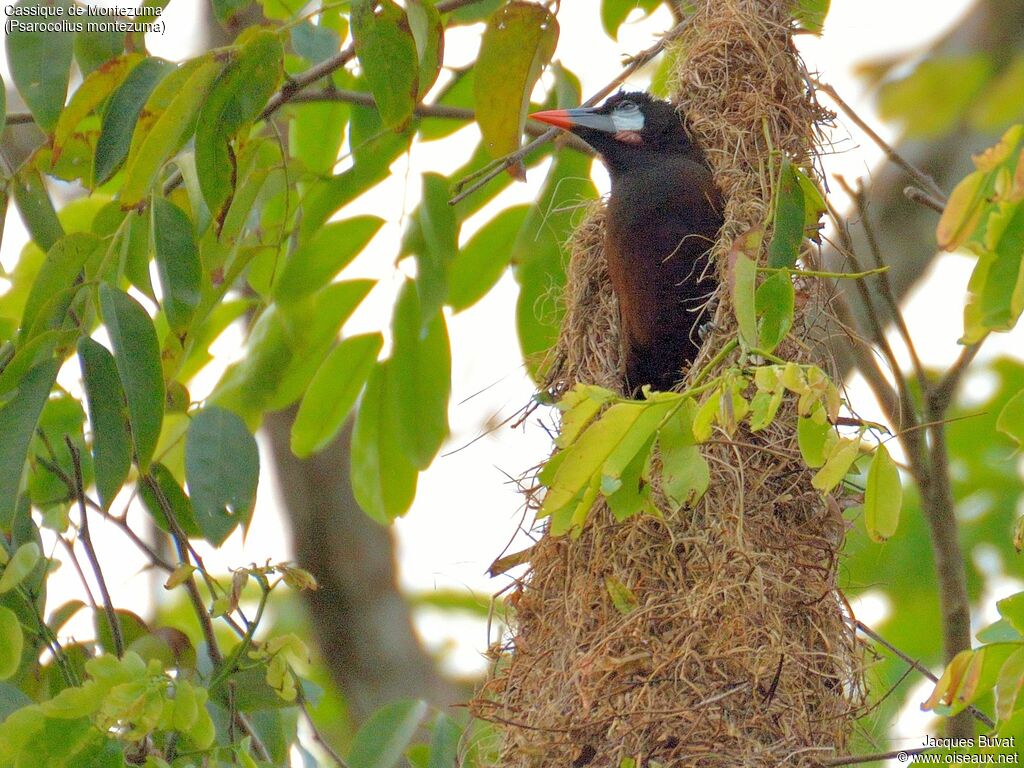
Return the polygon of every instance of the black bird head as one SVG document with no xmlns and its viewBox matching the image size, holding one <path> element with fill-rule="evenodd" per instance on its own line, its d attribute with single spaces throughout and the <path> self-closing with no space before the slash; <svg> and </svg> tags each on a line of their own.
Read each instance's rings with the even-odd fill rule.
<svg viewBox="0 0 1024 768">
<path fill-rule="evenodd" d="M 703 165 L 705 161 L 701 152 L 691 142 L 683 119 L 676 107 L 666 101 L 656 99 L 644 92 L 620 92 L 607 99 L 600 107 L 545 111 L 531 114 L 529 118 L 572 132 L 592 147 L 601 155 L 613 176 L 639 163 L 653 161 L 658 155 L 671 154 L 687 155 Z"/>
</svg>

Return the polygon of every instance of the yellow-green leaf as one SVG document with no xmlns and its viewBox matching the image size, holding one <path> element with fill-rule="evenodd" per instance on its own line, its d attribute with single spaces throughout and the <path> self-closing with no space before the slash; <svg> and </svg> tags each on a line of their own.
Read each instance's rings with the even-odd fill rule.
<svg viewBox="0 0 1024 768">
<path fill-rule="evenodd" d="M 1021 646 L 1008 657 L 1000 669 L 995 687 L 996 701 L 996 714 L 999 721 L 1005 721 L 1012 715 L 1016 708 L 1017 701 L 1024 683 L 1024 646 Z"/>
<path fill-rule="evenodd" d="M 786 268 L 795 266 L 804 237 L 805 207 L 804 194 L 795 169 L 787 157 L 782 164 L 775 196 L 774 226 L 768 253 L 768 266 L 772 268 Z"/>
<path fill-rule="evenodd" d="M 402 128 L 411 117 L 419 92 L 420 59 L 415 39 L 406 12 L 392 0 L 354 0 L 351 12 L 351 24 L 356 53 L 368 84 L 376 102 L 382 123 L 387 128 Z"/>
<path fill-rule="evenodd" d="M 687 399 L 676 413 L 659 430 L 658 443 L 662 466 L 662 491 L 676 505 L 692 506 L 701 498 L 708 488 L 710 479 L 709 467 L 696 443 L 694 432 L 696 405 L 691 399 Z"/>
<path fill-rule="evenodd" d="M 126 164 L 124 181 L 120 194 L 122 209 L 135 208 L 143 202 L 164 163 L 179 150 L 194 130 L 196 116 L 212 83 L 223 67 L 223 62 L 211 53 L 186 64 L 169 74 L 153 91 L 143 109 L 143 114 L 155 117 L 152 123 L 139 122 L 136 126 Z"/>
<path fill-rule="evenodd" d="M 39 560 L 41 552 L 38 545 L 34 542 L 26 542 L 18 548 L 4 567 L 0 582 L 0 594 L 3 594 L 15 588 L 32 572 Z"/>
<path fill-rule="evenodd" d="M 738 326 L 740 342 L 748 349 L 756 347 L 758 343 L 757 328 L 755 310 L 755 295 L 756 265 L 754 261 L 742 251 L 735 253 L 732 274 L 732 295 L 734 310 Z"/>
<path fill-rule="evenodd" d="M 840 438 L 830 451 L 825 463 L 812 479 L 811 483 L 814 488 L 826 493 L 831 490 L 843 480 L 859 455 L 860 441 L 859 437 L 856 439 Z"/>
<path fill-rule="evenodd" d="M 476 67 L 474 94 L 477 121 L 487 150 L 496 158 L 517 150 L 524 125 L 531 92 L 545 66 L 549 63 L 556 47 L 559 31 L 557 20 L 549 10 L 538 4 L 514 0 L 492 14 L 484 32 Z"/>
<path fill-rule="evenodd" d="M 17 615 L 9 608 L 5 606 L 0 606 L 0 680 L 5 680 L 13 676 L 20 666 L 24 641 L 22 630 Z"/>
<path fill-rule="evenodd" d="M 1024 389 L 1012 397 L 1004 406 L 997 419 L 996 425 L 997 429 L 1010 437 L 1017 442 L 1019 448 L 1024 448 Z"/>
<path fill-rule="evenodd" d="M 635 595 L 629 587 L 619 580 L 611 576 L 607 576 L 605 579 L 606 588 L 614 606 L 622 615 L 627 615 L 637 608 L 638 601 Z"/>
<path fill-rule="evenodd" d="M 897 531 L 902 502 L 902 487 L 898 469 L 884 445 L 880 444 L 876 449 L 868 471 L 863 508 L 865 525 L 868 535 L 873 541 L 881 542 L 891 537 Z"/>
<path fill-rule="evenodd" d="M 291 430 L 291 447 L 296 456 L 304 457 L 325 447 L 337 434 L 352 408 L 375 363 L 384 339 L 379 332 L 345 338 L 329 355 L 315 374 L 303 399 Z"/>
</svg>

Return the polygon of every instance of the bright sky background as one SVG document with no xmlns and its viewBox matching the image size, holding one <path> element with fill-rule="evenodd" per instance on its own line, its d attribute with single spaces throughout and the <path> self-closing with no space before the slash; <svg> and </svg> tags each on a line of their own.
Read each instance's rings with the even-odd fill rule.
<svg viewBox="0 0 1024 768">
<path fill-rule="evenodd" d="M 514 536 L 523 518 L 520 499 L 509 480 L 547 456 L 551 446 L 547 435 L 534 421 L 515 431 L 503 427 L 472 443 L 488 424 L 496 424 L 528 402 L 534 390 L 522 367 L 514 328 L 515 282 L 508 273 L 480 304 L 448 318 L 453 357 L 450 440 L 429 470 L 420 476 L 418 493 L 411 512 L 396 524 L 401 584 L 412 592 L 443 588 L 467 589 L 485 597 L 507 585 L 507 579 L 489 580 L 485 569 Z M 800 36 L 799 45 L 808 65 L 836 88 L 885 138 L 896 139 L 878 117 L 851 70 L 856 63 L 904 51 L 919 51 L 954 22 L 970 4 L 967 0 L 833 0 L 823 37 Z M 393 258 L 406 216 L 418 202 L 421 171 L 449 172 L 461 164 L 479 134 L 469 125 L 450 138 L 419 147 L 396 163 L 391 177 L 340 214 L 374 213 L 389 221 L 371 248 L 346 271 L 346 277 L 374 277 L 381 282 L 344 330 L 351 333 L 387 328 L 392 300 L 408 266 L 393 267 Z M 559 16 L 561 34 L 556 57 L 581 77 L 585 97 L 619 74 L 623 57 L 649 47 L 657 34 L 672 26 L 667 10 L 623 26 L 615 44 L 602 31 L 595 0 L 563 0 Z M 925 365 L 944 366 L 956 355 L 965 287 L 973 262 L 963 256 L 943 255 L 905 305 L 907 320 Z M 275 480 L 268 471 L 261 482 L 256 513 L 247 542 L 237 533 L 222 550 L 205 559 L 213 568 L 291 558 L 290 542 L 278 509 Z M 422 610 L 416 622 L 427 647 L 441 655 L 446 669 L 462 673 L 483 670 L 487 638 L 483 621 Z M 93 527 L 116 606 L 137 606 L 151 600 L 157 580 L 140 573 L 143 561 L 117 532 L 97 520 Z M 851 180 L 868 175 L 881 156 L 877 148 L 841 119 L 835 139 L 844 151 L 823 159 L 827 174 L 841 173 Z M 173 0 L 166 15 L 167 36 L 147 39 L 153 52 L 176 60 L 190 54 L 200 0 Z M 496 209 L 536 199 L 547 165 L 530 172 L 527 183 L 514 185 L 463 227 L 464 242 Z M 465 63 L 475 57 L 479 29 L 455 29 L 446 39 L 446 65 Z M 922 686 L 899 724 L 900 746 L 917 746 L 929 720 L 915 710 L 926 694 Z M 28 235 L 11 205 L 0 255 L 4 267 L 10 269 Z M 50 607 L 82 592 L 76 574 L 67 564 L 51 580 Z M 1021 329 L 988 341 L 980 359 L 1024 348 Z M 860 416 L 883 420 L 865 387 L 855 381 L 848 392 Z M 219 366 L 239 357 L 241 332 L 227 333 L 216 345 Z M 867 621 L 881 616 L 887 606 L 869 597 L 861 601 L 858 614 Z M 203 397 L 217 380 L 210 374 L 192 388 L 193 400 Z M 80 637 L 91 634 L 83 613 L 68 629 Z M 626 83 L 627 88 L 645 89 L 651 72 L 645 70 Z M 979 396 L 988 384 L 980 376 L 966 382 Z M 607 176 L 599 166 L 594 176 L 602 192 L 608 189 Z M 265 466 L 271 465 L 265 443 L 260 442 Z M 4 56 L 3 77 L 10 81 Z M 68 379 L 78 376 L 73 365 Z"/>
</svg>

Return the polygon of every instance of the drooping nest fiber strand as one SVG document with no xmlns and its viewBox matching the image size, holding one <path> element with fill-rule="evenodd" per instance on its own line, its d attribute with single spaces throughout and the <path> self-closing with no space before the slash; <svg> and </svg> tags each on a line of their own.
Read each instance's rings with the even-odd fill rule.
<svg viewBox="0 0 1024 768">
<path fill-rule="evenodd" d="M 811 766 L 842 753 L 861 694 L 859 656 L 847 609 L 837 586 L 838 555 L 845 527 L 837 505 L 814 491 L 796 443 L 792 405 L 784 406 L 772 427 L 758 432 L 716 433 L 703 449 L 711 471 L 710 489 L 694 509 L 664 509 L 662 519 L 642 515 L 618 524 L 599 501 L 579 538 L 543 536 L 533 549 L 529 572 L 519 584 L 512 629 L 496 670 L 473 705 L 475 716 L 497 723 L 504 732 L 499 765 L 505 768 L 578 767 L 617 768 L 628 757 L 638 766 Z M 791 40 L 787 4 L 764 0 L 705 0 L 677 44 L 676 101 L 687 116 L 694 138 L 704 147 L 727 203 L 726 222 L 714 253 L 722 277 L 733 240 L 766 221 L 772 195 L 773 169 L 783 154 L 807 169 L 812 165 L 816 127 L 823 116 L 810 94 Z M 603 261 L 603 211 L 597 206 L 578 228 L 570 245 L 565 322 L 551 361 L 549 388 L 555 395 L 582 381 L 622 390 L 617 308 Z M 806 318 L 823 316 L 798 308 L 793 340 L 778 350 L 785 359 L 825 365 L 809 356 L 819 329 Z M 736 332 L 727 292 L 720 292 L 715 328 L 695 366 L 703 365 Z M 613 602 L 608 583 L 624 584 L 636 598 L 637 606 L 624 614 Z M 799 286 L 807 305 L 814 303 L 815 286 Z"/>
</svg>

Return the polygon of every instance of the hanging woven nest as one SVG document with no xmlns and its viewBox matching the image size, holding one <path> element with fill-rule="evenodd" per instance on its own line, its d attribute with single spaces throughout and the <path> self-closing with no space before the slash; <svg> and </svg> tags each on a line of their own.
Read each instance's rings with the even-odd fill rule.
<svg viewBox="0 0 1024 768">
<path fill-rule="evenodd" d="M 529 572 L 518 585 L 511 630 L 491 678 L 471 707 L 476 717 L 496 723 L 504 733 L 498 765 L 506 768 L 641 766 L 812 766 L 843 753 L 854 714 L 862 699 L 860 655 L 845 602 L 836 584 L 844 527 L 838 504 L 811 488 L 809 471 L 797 447 L 794 405 L 785 403 L 772 425 L 753 434 L 742 426 L 732 436 L 717 433 L 701 447 L 710 470 L 710 488 L 693 509 L 663 506 L 661 516 L 642 515 L 618 523 L 599 500 L 578 537 L 544 535 L 532 550 Z M 671 54 L 677 58 L 676 99 L 707 156 L 726 200 L 725 225 L 713 252 L 725 287 L 732 243 L 767 220 L 780 156 L 809 171 L 813 168 L 816 129 L 827 117 L 814 101 L 792 42 L 788 4 L 765 0 L 707 0 L 699 5 Z M 548 367 L 550 392 L 557 396 L 581 382 L 621 390 L 622 371 L 616 302 L 607 278 L 603 255 L 603 208 L 595 206 L 571 240 L 564 326 Z M 799 284 L 793 332 L 777 353 L 788 360 L 830 366 L 811 357 L 824 334 L 819 283 Z M 737 332 L 727 290 L 720 291 L 714 330 L 692 370 L 698 370 Z M 815 263 L 808 249 L 803 262 Z M 622 594 L 632 603 L 623 611 Z"/>
</svg>

